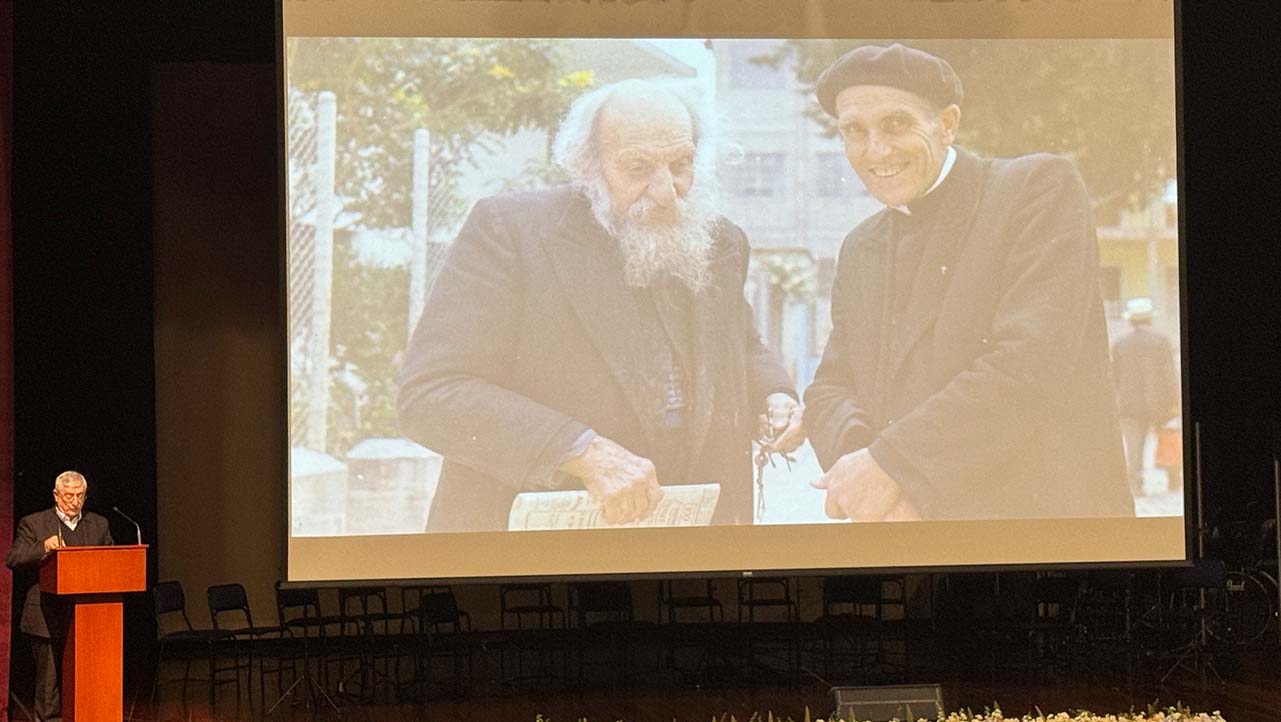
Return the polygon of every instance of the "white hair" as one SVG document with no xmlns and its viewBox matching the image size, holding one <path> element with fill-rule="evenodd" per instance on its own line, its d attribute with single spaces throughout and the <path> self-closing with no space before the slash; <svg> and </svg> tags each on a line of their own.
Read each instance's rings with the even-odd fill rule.
<svg viewBox="0 0 1281 722">
<path fill-rule="evenodd" d="M 714 115 L 704 101 L 699 86 L 694 81 L 663 77 L 626 80 L 601 87 L 583 95 L 574 101 L 561 124 L 553 144 L 554 159 L 568 173 L 572 186 L 589 200 L 595 218 L 618 241 L 623 257 L 626 284 L 633 287 L 646 287 L 665 272 L 697 293 L 704 290 L 710 281 L 709 267 L 714 241 L 712 234 L 717 218 L 718 189 L 716 171 L 716 144 L 714 140 Z M 656 90 L 668 93 L 682 104 L 689 115 L 695 149 L 693 183 L 685 197 L 677 199 L 678 220 L 670 226 L 651 227 L 644 222 L 653 205 L 643 198 L 627 209 L 613 209 L 601 162 L 598 128 L 601 111 L 617 96 Z"/>
<path fill-rule="evenodd" d="M 88 483 L 86 479 L 83 475 L 75 471 L 69 470 L 63 472 L 56 477 L 54 485 L 54 490 L 64 487 L 74 487 L 83 486 L 87 489 Z"/>
<path fill-rule="evenodd" d="M 597 129 L 601 112 L 612 99 L 621 95 L 658 90 L 670 94 L 684 106 L 690 117 L 695 147 L 695 182 L 713 183 L 715 176 L 715 116 L 696 81 L 669 77 L 630 79 L 602 86 L 575 99 L 562 121 L 553 143 L 553 159 L 568 173 L 572 186 L 587 192 L 602 178 L 599 141 Z"/>
</svg>

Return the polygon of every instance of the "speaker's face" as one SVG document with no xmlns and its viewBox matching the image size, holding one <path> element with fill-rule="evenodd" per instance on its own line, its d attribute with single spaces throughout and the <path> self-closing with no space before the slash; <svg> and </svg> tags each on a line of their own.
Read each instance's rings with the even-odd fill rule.
<svg viewBox="0 0 1281 722">
<path fill-rule="evenodd" d="M 77 486 L 64 486 L 56 488 L 53 493 L 56 507 L 61 512 L 68 517 L 73 518 L 79 515 L 85 501 L 87 493 L 87 489 L 85 485 Z"/>
</svg>

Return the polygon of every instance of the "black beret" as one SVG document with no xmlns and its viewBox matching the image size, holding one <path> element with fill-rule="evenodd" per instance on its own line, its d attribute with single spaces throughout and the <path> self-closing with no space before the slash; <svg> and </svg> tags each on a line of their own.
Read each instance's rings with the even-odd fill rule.
<svg viewBox="0 0 1281 722">
<path fill-rule="evenodd" d="M 858 85 L 878 85 L 894 87 L 912 92 L 943 107 L 954 103 L 959 105 L 963 98 L 963 86 L 958 76 L 946 61 L 923 51 L 896 43 L 887 47 L 870 45 L 859 47 L 844 54 L 820 75 L 816 88 L 816 95 L 823 109 L 832 116 L 836 116 L 835 97 L 846 88 Z"/>
</svg>

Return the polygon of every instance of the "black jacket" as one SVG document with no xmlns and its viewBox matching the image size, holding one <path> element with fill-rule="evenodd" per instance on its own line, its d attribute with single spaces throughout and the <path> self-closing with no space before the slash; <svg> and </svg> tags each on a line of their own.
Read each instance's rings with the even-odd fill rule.
<svg viewBox="0 0 1281 722">
<path fill-rule="evenodd" d="M 6 556 L 6 566 L 27 578 L 28 587 L 25 595 L 20 624 L 21 631 L 30 635 L 42 637 L 64 637 L 68 621 L 63 602 L 55 595 L 43 594 L 39 589 L 38 571 L 45 554 L 43 546 L 45 540 L 58 534 L 61 526 L 64 542 L 69 546 L 92 546 L 113 544 L 107 520 L 102 516 L 82 510 L 82 517 L 74 531 L 65 526 L 51 508 L 25 516 L 19 521 L 13 545 Z"/>
<path fill-rule="evenodd" d="M 398 398 L 401 432 L 446 457 L 427 525 L 430 531 L 505 530 L 511 503 L 520 490 L 582 487 L 581 482 L 555 470 L 582 432 L 590 428 L 645 458 L 660 452 L 663 396 L 642 373 L 645 355 L 617 244 L 596 221 L 585 198 L 567 187 L 481 199 L 473 208 L 432 288 L 407 352 Z M 718 482 L 722 488 L 714 522 L 751 523 L 751 440 L 767 394 L 777 391 L 795 392 L 790 378 L 757 336 L 743 293 L 749 250 L 743 231 L 723 220 L 716 227 L 711 289 L 695 298 L 690 315 L 691 349 L 687 463 L 684 469 L 658 478 L 661 485 Z"/>
<path fill-rule="evenodd" d="M 1170 341 L 1162 334 L 1141 326 L 1116 341 L 1112 351 L 1113 367 L 1121 416 L 1160 424 L 1177 415 L 1179 406 L 1179 381 L 1174 363 L 1174 350 Z"/>
<path fill-rule="evenodd" d="M 864 221 L 847 236 L 840 252 L 832 296 L 833 330 L 812 386 L 806 392 L 806 431 L 824 469 L 843 454 L 866 447 L 929 519 L 953 519 L 1132 516 L 1135 511 L 1127 488 L 1099 282 L 1098 248 L 1085 187 L 1071 164 L 1061 158 L 1041 154 L 1005 160 L 981 159 L 958 149 L 958 160 L 938 191 L 937 221 L 927 236 L 906 303 L 898 313 L 887 305 L 892 295 L 909 291 L 894 288 L 895 211 L 887 209 Z"/>
</svg>

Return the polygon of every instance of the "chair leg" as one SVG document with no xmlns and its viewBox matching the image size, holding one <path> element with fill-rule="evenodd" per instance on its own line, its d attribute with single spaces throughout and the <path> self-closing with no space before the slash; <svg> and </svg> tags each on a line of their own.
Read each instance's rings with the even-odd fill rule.
<svg viewBox="0 0 1281 722">
<path fill-rule="evenodd" d="M 217 653 L 214 643 L 210 642 L 208 663 L 209 671 L 209 699 L 211 711 L 216 709 L 216 691 L 218 682 L 217 677 Z"/>
<path fill-rule="evenodd" d="M 149 700 L 150 709 L 155 710 L 156 698 L 157 691 L 165 657 L 165 643 L 162 639 L 159 646 L 158 657 L 156 667 L 153 676 L 153 682 L 150 693 Z"/>
</svg>

